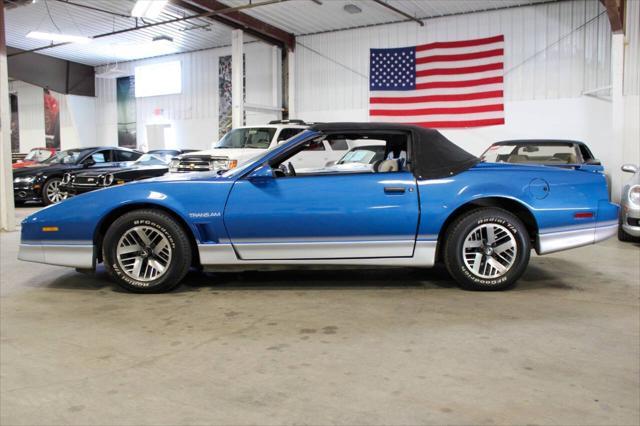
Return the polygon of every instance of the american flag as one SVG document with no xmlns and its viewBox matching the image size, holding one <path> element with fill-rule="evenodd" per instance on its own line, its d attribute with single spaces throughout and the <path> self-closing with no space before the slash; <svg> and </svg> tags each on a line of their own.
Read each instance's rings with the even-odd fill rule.
<svg viewBox="0 0 640 426">
<path fill-rule="evenodd" d="M 426 127 L 437 128 L 472 127 L 504 124 L 503 75 L 504 35 L 470 40 L 433 43 L 404 48 L 370 49 L 370 121 L 378 121 L 415 124 Z"/>
</svg>

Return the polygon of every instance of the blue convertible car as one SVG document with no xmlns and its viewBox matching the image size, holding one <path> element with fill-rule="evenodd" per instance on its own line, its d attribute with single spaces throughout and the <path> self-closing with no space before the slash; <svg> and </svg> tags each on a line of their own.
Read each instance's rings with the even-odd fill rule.
<svg viewBox="0 0 640 426">
<path fill-rule="evenodd" d="M 23 220 L 19 259 L 92 270 L 100 261 L 118 284 L 134 292 L 166 292 L 179 284 L 191 266 L 210 270 L 308 267 L 318 265 L 429 267 L 442 261 L 463 289 L 492 290 L 508 288 L 524 273 L 532 248 L 541 254 L 592 244 L 617 234 L 618 206 L 610 202 L 603 173 L 529 165 L 482 163 L 434 130 L 396 124 L 337 123 L 315 125 L 286 142 L 236 168 L 220 173 L 210 172 L 168 176 L 95 191 L 44 209 Z M 370 169 L 322 171 L 324 140 L 334 146 L 369 139 L 385 146 L 385 153 Z M 295 170 L 293 164 L 313 164 L 313 168 Z"/>
</svg>

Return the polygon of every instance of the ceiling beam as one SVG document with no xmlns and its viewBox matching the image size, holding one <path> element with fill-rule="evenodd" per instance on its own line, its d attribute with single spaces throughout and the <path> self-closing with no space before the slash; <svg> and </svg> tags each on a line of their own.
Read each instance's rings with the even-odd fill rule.
<svg viewBox="0 0 640 426">
<path fill-rule="evenodd" d="M 221 14 L 217 14 L 209 16 L 210 19 L 214 20 L 236 29 L 240 29 L 257 38 L 292 51 L 295 50 L 295 35 L 249 15 L 239 11 L 232 11 Z M 171 0 L 172 3 L 183 8 L 197 13 L 201 13 L 207 11 L 217 11 L 229 9 L 229 6 L 217 0 Z"/>
<path fill-rule="evenodd" d="M 382 0 L 372 0 L 376 3 L 392 11 L 409 19 L 410 20 L 414 21 L 420 25 L 420 26 L 424 26 L 424 23 L 419 19 L 397 8 Z"/>
<path fill-rule="evenodd" d="M 607 14 L 609 18 L 611 29 L 613 33 L 624 33 L 624 22 L 625 0 L 599 0 L 605 6 Z"/>
</svg>

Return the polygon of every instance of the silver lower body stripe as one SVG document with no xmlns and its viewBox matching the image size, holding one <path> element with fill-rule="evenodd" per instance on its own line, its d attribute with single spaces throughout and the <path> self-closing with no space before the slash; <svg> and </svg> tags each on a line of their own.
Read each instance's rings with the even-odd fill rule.
<svg viewBox="0 0 640 426">
<path fill-rule="evenodd" d="M 231 244 L 202 244 L 198 245 L 200 260 L 203 266 L 228 266 L 251 265 L 321 265 L 384 266 L 401 266 L 430 267 L 435 264 L 435 258 L 437 241 L 418 241 L 415 245 L 413 256 L 401 257 L 383 257 L 377 256 L 357 258 L 309 258 L 310 254 L 306 252 L 307 248 L 302 245 L 298 245 L 298 254 L 301 258 L 239 259 Z"/>
<path fill-rule="evenodd" d="M 615 236 L 617 232 L 617 223 L 606 222 L 603 227 L 596 224 L 595 227 L 540 234 L 538 244 L 536 250 L 538 254 L 546 254 L 579 247 L 596 243 Z"/>
<path fill-rule="evenodd" d="M 71 244 L 67 245 L 41 244 L 20 244 L 19 248 L 18 259 L 25 261 L 86 269 L 94 268 L 94 246 L 90 244 L 88 245 Z"/>
<path fill-rule="evenodd" d="M 240 243 L 233 244 L 235 249 L 242 260 L 273 260 L 282 259 L 301 260 L 308 259 L 363 258 L 409 257 L 413 255 L 415 240 L 397 240 L 395 241 L 338 241 L 304 242 Z"/>
</svg>

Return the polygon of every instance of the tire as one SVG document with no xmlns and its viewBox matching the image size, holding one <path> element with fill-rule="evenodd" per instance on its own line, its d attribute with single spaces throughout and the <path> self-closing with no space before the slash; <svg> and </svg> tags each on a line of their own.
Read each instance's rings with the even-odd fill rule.
<svg viewBox="0 0 640 426">
<path fill-rule="evenodd" d="M 42 199 L 45 206 L 46 206 L 60 202 L 67 198 L 67 194 L 60 191 L 59 186 L 61 182 L 61 178 L 51 178 L 44 183 L 42 190 Z"/>
<path fill-rule="evenodd" d="M 118 285 L 129 291 L 139 293 L 158 293 L 170 291 L 179 285 L 191 266 L 192 258 L 192 248 L 188 237 L 182 226 L 166 213 L 158 210 L 145 209 L 128 212 L 114 221 L 107 231 L 103 241 L 103 256 L 105 268 Z"/>
<path fill-rule="evenodd" d="M 528 233 L 524 225 L 517 217 L 505 210 L 497 208 L 480 208 L 471 211 L 461 216 L 452 223 L 445 241 L 443 257 L 448 271 L 463 289 L 493 291 L 506 289 L 514 285 L 526 269 L 530 257 L 531 245 Z M 493 233 L 493 244 L 488 244 L 491 239 L 488 233 Z"/>
</svg>

